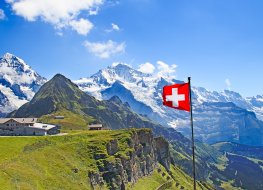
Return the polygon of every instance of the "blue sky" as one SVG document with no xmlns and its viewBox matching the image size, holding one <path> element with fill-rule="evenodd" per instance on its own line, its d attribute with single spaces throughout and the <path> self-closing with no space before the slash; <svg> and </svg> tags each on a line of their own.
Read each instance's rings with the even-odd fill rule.
<svg viewBox="0 0 263 190">
<path fill-rule="evenodd" d="M 77 79 L 88 76 L 105 67 L 115 62 L 126 62 L 135 68 L 147 62 L 158 68 L 157 62 L 161 61 L 169 65 L 175 71 L 174 75 L 179 79 L 184 79 L 188 76 L 192 76 L 193 84 L 197 86 L 202 86 L 212 90 L 221 90 L 229 88 L 240 93 L 245 96 L 251 96 L 263 93 L 261 86 L 263 79 L 262 75 L 263 67 L 263 0 L 172 0 L 168 1 L 158 0 L 125 0 L 121 1 L 83 0 L 68 0 L 69 4 L 60 4 L 61 0 L 45 0 L 40 1 L 32 0 L 0 0 L 0 52 L 1 56 L 6 52 L 12 53 L 22 58 L 39 73 L 48 78 L 57 73 L 61 73 L 72 79 Z"/>
</svg>

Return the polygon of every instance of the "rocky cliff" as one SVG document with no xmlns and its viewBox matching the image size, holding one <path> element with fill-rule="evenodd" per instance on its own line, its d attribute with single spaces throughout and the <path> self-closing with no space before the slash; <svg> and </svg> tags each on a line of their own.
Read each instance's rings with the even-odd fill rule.
<svg viewBox="0 0 263 190">
<path fill-rule="evenodd" d="M 160 137 L 154 138 L 151 131 L 147 129 L 143 129 L 141 130 L 134 130 L 131 136 L 126 141 L 130 150 L 124 155 L 118 154 L 119 150 L 119 145 L 117 139 L 110 140 L 106 145 L 107 152 L 108 156 L 112 156 L 112 159 L 102 159 L 98 156 L 97 163 L 98 171 L 90 171 L 88 175 L 90 179 L 91 186 L 95 189 L 107 184 L 110 190 L 119 190 L 126 189 L 126 185 L 129 183 L 135 183 L 140 178 L 144 176 L 151 175 L 153 171 L 157 168 L 159 164 L 163 165 L 168 172 L 170 168 L 171 159 L 169 149 L 169 144 L 164 138 Z"/>
</svg>

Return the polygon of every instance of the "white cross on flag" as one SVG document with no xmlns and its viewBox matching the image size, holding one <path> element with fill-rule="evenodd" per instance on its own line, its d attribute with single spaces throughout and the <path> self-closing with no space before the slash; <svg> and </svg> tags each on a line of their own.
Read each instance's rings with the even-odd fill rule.
<svg viewBox="0 0 263 190">
<path fill-rule="evenodd" d="M 181 84 L 176 84 L 168 86 L 164 86 L 163 89 L 163 105 L 177 109 L 181 110 L 190 111 L 189 91 L 189 85 L 188 83 L 185 83 Z"/>
</svg>

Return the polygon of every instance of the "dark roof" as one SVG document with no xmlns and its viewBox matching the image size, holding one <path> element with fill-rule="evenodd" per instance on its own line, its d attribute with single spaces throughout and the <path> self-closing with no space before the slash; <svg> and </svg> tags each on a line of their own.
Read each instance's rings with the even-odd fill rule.
<svg viewBox="0 0 263 190">
<path fill-rule="evenodd" d="M 37 122 L 38 118 L 0 118 L 0 124 L 3 124 L 11 120 L 13 120 L 19 123 L 33 124 Z"/>
</svg>

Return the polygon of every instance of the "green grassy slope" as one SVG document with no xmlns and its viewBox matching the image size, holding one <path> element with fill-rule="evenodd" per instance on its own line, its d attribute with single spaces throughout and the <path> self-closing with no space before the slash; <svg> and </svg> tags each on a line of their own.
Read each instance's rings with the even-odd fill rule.
<svg viewBox="0 0 263 190">
<path fill-rule="evenodd" d="M 76 132 L 69 135 L 61 136 L 31 137 L 0 137 L 0 190 L 14 190 L 12 189 L 29 190 L 55 190 L 59 189 L 64 190 L 72 190 L 91 189 L 87 177 L 89 171 L 98 171 L 98 163 L 102 160 L 106 160 L 110 162 L 114 161 L 119 155 L 125 155 L 130 151 L 127 142 L 135 129 L 130 130 L 102 131 L 88 131 Z M 182 186 L 186 189 L 191 186 L 191 178 L 188 176 L 177 167 L 171 167 L 171 172 L 169 173 L 160 165 L 158 170 L 156 169 L 152 175 L 142 178 L 133 186 L 130 185 L 128 189 L 141 190 L 146 189 L 151 190 L 155 189 L 167 181 L 172 180 L 171 188 L 176 189 Z M 106 144 L 113 139 L 118 139 L 119 152 L 112 156 L 107 155 Z M 105 185 L 101 189 L 108 189 Z"/>
<path fill-rule="evenodd" d="M 161 166 L 159 166 L 159 168 L 155 170 L 153 174 L 150 176 L 144 177 L 138 180 L 138 182 L 133 186 L 129 185 L 128 190 L 144 190 L 157 189 L 163 186 L 163 189 L 170 190 L 179 190 L 183 189 L 188 190 L 193 189 L 193 179 L 183 172 L 180 168 L 175 166 L 171 166 L 171 168 L 170 172 L 168 172 Z M 210 186 L 206 183 L 202 183 L 198 181 L 197 184 L 197 189 L 200 190 L 204 190 L 208 189 L 213 190 L 214 188 Z"/>
<path fill-rule="evenodd" d="M 119 131 L 99 131 L 85 132 L 64 136 L 34 137 L 4 137 L 0 138 L 0 146 L 1 150 L 0 161 L 0 189 L 6 190 L 11 189 L 47 189 L 51 190 L 64 189 L 66 190 L 71 189 L 90 189 L 87 176 L 89 170 L 97 170 L 96 158 L 94 160 L 94 154 L 104 154 L 106 159 L 110 160 L 115 158 L 106 154 L 105 144 L 111 139 L 116 138 L 120 143 L 120 148 L 119 153 L 124 154 L 127 149 L 125 141 L 130 135 L 130 131 L 124 130 Z"/>
<path fill-rule="evenodd" d="M 63 109 L 61 109 L 54 112 L 43 116 L 39 118 L 39 121 L 43 123 L 47 123 L 54 124 L 61 126 L 63 130 L 87 130 L 88 126 L 88 124 L 94 121 L 94 118 L 87 115 L 83 115 L 73 112 L 69 110 Z M 55 119 L 54 117 L 59 115 L 65 116 L 64 117 L 64 119 Z"/>
</svg>

